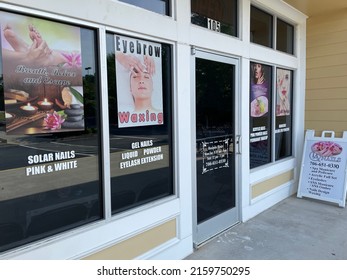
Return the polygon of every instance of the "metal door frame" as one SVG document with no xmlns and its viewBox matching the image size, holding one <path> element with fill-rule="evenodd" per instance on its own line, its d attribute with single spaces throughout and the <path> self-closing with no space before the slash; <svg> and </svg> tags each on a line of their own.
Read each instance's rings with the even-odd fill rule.
<svg viewBox="0 0 347 280">
<path fill-rule="evenodd" d="M 193 113 L 193 122 L 194 126 L 193 133 L 192 149 L 193 153 L 192 157 L 193 161 L 193 222 L 193 238 L 194 246 L 197 247 L 201 245 L 210 239 L 236 224 L 240 222 L 240 207 L 241 203 L 239 175 L 240 159 L 241 152 L 240 148 L 241 142 L 240 129 L 241 125 L 240 110 L 240 106 L 241 102 L 240 97 L 240 60 L 233 57 L 196 49 L 195 47 L 192 47 L 191 69 L 192 85 L 191 84 L 193 102 L 194 106 Z M 235 207 L 212 218 L 202 223 L 198 224 L 197 219 L 197 189 L 196 166 L 196 113 L 195 109 L 196 99 L 196 79 L 195 75 L 196 67 L 196 58 L 200 58 L 217 62 L 230 64 L 235 66 L 235 75 L 234 79 L 235 83 L 234 104 L 234 124 L 235 142 L 234 146 L 235 160 Z M 223 222 L 230 218 L 230 215 L 232 215 L 233 222 L 225 226 Z M 211 233 L 211 228 L 217 229 L 215 233 Z"/>
</svg>

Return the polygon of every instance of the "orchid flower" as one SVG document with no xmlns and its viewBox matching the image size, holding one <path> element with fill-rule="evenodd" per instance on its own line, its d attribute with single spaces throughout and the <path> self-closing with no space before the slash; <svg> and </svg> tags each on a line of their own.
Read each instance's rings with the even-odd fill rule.
<svg viewBox="0 0 347 280">
<path fill-rule="evenodd" d="M 61 124 L 65 121 L 63 117 L 56 112 L 52 112 L 54 113 L 48 113 L 44 119 L 44 125 L 45 129 L 56 130 L 61 128 Z"/>
<path fill-rule="evenodd" d="M 63 65 L 64 66 L 72 68 L 73 67 L 81 67 L 82 65 L 81 54 L 78 52 L 72 52 L 70 53 L 62 53 L 66 61 Z"/>
</svg>

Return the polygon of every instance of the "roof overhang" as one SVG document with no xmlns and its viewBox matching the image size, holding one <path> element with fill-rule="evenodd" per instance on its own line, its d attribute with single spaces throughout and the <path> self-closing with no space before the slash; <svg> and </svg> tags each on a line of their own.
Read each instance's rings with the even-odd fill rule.
<svg viewBox="0 0 347 280">
<path fill-rule="evenodd" d="M 341 10 L 347 8 L 347 1 L 345 0 L 282 0 L 308 16 L 314 16 L 326 13 L 328 13 Z"/>
</svg>

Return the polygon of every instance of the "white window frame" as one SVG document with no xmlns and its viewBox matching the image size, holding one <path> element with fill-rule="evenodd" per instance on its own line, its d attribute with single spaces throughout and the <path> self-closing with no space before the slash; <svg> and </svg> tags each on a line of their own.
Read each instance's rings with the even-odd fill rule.
<svg viewBox="0 0 347 280">
<path fill-rule="evenodd" d="M 131 237 L 136 233 L 140 233 L 171 220 L 180 217 L 182 207 L 178 198 L 176 185 L 177 177 L 175 170 L 178 168 L 175 160 L 177 151 L 175 146 L 176 130 L 176 125 L 173 126 L 172 136 L 173 138 L 173 166 L 174 180 L 173 185 L 175 194 L 112 216 L 111 211 L 110 163 L 109 148 L 108 99 L 106 51 L 106 32 L 111 31 L 117 33 L 136 37 L 172 45 L 172 108 L 172 112 L 175 116 L 175 79 L 176 44 L 171 41 L 138 34 L 133 32 L 124 32 L 124 30 L 113 28 L 108 28 L 104 25 L 94 23 L 27 8 L 4 4 L 0 4 L 0 9 L 10 12 L 21 12 L 33 16 L 37 16 L 45 18 L 92 28 L 96 30 L 99 49 L 98 57 L 100 73 L 100 117 L 102 121 L 100 129 L 101 139 L 101 155 L 103 164 L 102 173 L 104 209 L 105 214 L 104 219 L 57 234 L 10 250 L 0 254 L 0 259 L 79 259 L 118 243 Z M 165 246 L 172 246 L 180 241 L 176 238 L 170 242 Z"/>
</svg>

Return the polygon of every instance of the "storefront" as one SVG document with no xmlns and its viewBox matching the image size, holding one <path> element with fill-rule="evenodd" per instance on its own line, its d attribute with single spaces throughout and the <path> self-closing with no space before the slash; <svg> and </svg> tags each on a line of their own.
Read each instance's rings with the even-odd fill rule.
<svg viewBox="0 0 347 280">
<path fill-rule="evenodd" d="M 217 1 L 124 1 L 61 1 L 57 4 L 45 1 L 0 1 L 1 43 L 0 140 L 0 259 L 182 259 L 213 236 L 254 216 L 296 192 L 304 133 L 305 59 L 306 17 L 281 1 L 268 0 L 254 1 L 223 0 Z"/>
</svg>

